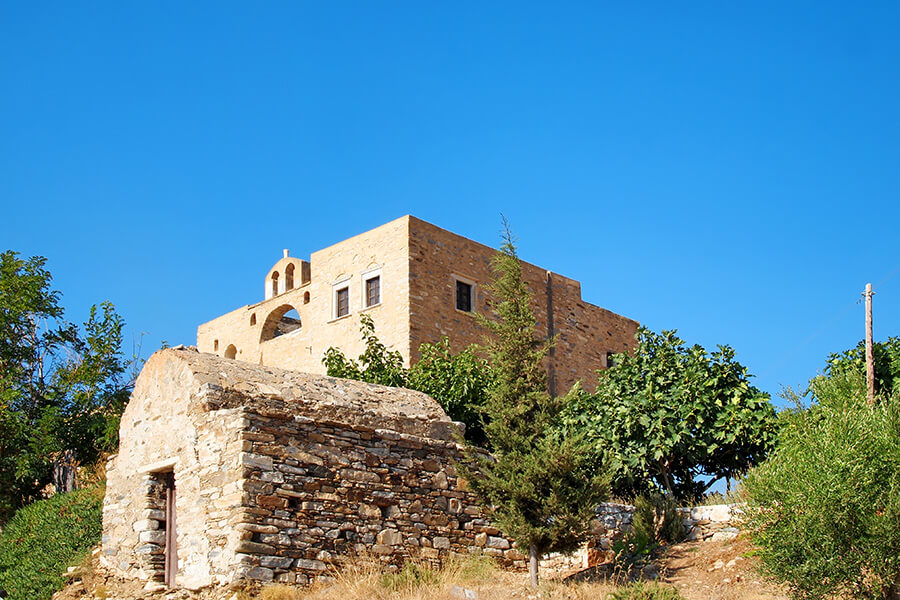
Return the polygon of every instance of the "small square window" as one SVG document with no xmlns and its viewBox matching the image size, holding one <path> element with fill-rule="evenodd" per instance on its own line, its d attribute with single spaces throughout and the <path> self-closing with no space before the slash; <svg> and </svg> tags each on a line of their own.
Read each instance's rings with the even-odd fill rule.
<svg viewBox="0 0 900 600">
<path fill-rule="evenodd" d="M 344 288 L 337 289 L 335 293 L 335 317 L 337 318 L 348 315 L 350 311 L 349 306 L 349 287 L 342 287 Z"/>
<path fill-rule="evenodd" d="M 615 366 L 616 366 L 615 353 L 613 352 L 607 352 L 606 355 L 606 364 L 607 368 L 611 368 Z"/>
<path fill-rule="evenodd" d="M 472 298 L 473 285 L 456 279 L 456 309 L 467 312 L 472 312 L 473 303 Z"/>
<path fill-rule="evenodd" d="M 379 304 L 381 300 L 380 291 L 380 276 L 376 276 L 370 278 L 365 281 L 365 306 L 370 307 Z"/>
</svg>

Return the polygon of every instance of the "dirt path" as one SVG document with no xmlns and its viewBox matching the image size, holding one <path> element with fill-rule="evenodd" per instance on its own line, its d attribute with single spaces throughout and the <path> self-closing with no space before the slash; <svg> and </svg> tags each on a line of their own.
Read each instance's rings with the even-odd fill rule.
<svg viewBox="0 0 900 600">
<path fill-rule="evenodd" d="M 663 568 L 664 581 L 673 584 L 689 600 L 789 600 L 785 589 L 764 580 L 756 570 L 757 560 L 753 557 L 749 543 L 741 538 L 726 542 L 686 542 L 672 546 L 667 552 Z"/>
</svg>

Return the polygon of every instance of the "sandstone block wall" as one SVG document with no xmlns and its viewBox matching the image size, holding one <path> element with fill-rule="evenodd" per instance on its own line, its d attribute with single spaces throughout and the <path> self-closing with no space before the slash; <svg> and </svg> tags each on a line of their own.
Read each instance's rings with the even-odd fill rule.
<svg viewBox="0 0 900 600">
<path fill-rule="evenodd" d="M 419 345 L 448 336 L 456 352 L 473 343 L 482 343 L 487 332 L 477 323 L 472 313 L 455 310 L 455 280 L 459 278 L 475 285 L 475 311 L 490 315 L 486 286 L 494 276 L 489 264 L 496 250 L 407 215 L 375 229 L 311 254 L 310 263 L 285 256 L 266 274 L 266 300 L 233 311 L 198 327 L 198 348 L 202 351 L 254 363 L 325 374 L 322 357 L 329 346 L 341 347 L 345 355 L 355 358 L 364 350 L 359 333 L 359 317 L 364 311 L 372 316 L 380 340 L 390 349 L 400 351 L 407 365 L 419 359 Z M 524 262 L 524 274 L 534 294 L 533 308 L 538 322 L 538 336 L 557 335 L 557 342 L 548 363 L 554 391 L 562 394 L 578 379 L 592 390 L 597 370 L 607 366 L 607 354 L 633 349 L 638 323 L 582 300 L 579 282 Z M 376 271 L 380 274 L 381 303 L 366 309 L 363 299 L 365 276 Z M 334 319 L 334 290 L 337 283 L 350 286 L 350 315 Z M 301 326 L 275 337 L 279 320 L 293 308 L 299 314 Z M 293 267 L 293 289 L 286 289 L 283 270 Z M 273 295 L 273 276 L 278 272 L 277 294 Z"/>
<path fill-rule="evenodd" d="M 489 262 L 497 250 L 445 230 L 410 216 L 409 250 L 410 270 L 410 345 L 414 363 L 419 357 L 418 348 L 422 342 L 432 342 L 448 335 L 454 353 L 473 343 L 483 343 L 488 332 L 478 324 L 472 313 L 456 310 L 454 302 L 456 278 L 475 283 L 475 311 L 487 316 L 491 315 L 489 295 L 485 287 L 495 278 Z M 607 366 L 607 352 L 626 352 L 634 347 L 637 322 L 582 300 L 580 282 L 523 262 L 523 275 L 533 294 L 533 309 L 537 322 L 537 334 L 542 337 L 557 336 L 555 348 L 548 360 L 551 383 L 556 393 L 563 394 L 578 380 L 590 391 L 595 387 L 596 371 Z"/>
<path fill-rule="evenodd" d="M 283 290 L 284 275 L 278 278 L 282 286 L 278 295 L 267 295 L 266 300 L 234 310 L 198 327 L 197 347 L 202 352 L 225 356 L 229 346 L 234 346 L 236 360 L 317 374 L 326 374 L 321 360 L 329 346 L 341 347 L 347 356 L 355 358 L 364 350 L 359 331 L 360 313 L 370 314 L 377 325 L 378 338 L 390 349 L 400 351 L 406 360 L 410 355 L 408 306 L 409 266 L 407 245 L 408 225 L 405 219 L 399 219 L 314 253 L 305 267 L 296 266 L 295 274 L 305 269 L 309 280 L 305 282 L 295 275 L 295 288 Z M 381 272 L 381 303 L 371 307 L 364 307 L 364 276 L 375 271 Z M 349 287 L 350 315 L 334 318 L 334 288 L 343 286 L 345 281 Z M 279 320 L 292 308 L 299 315 L 301 327 L 273 338 L 272 333 Z M 266 276 L 267 290 L 274 270 L 297 259 L 281 259 Z"/>
</svg>

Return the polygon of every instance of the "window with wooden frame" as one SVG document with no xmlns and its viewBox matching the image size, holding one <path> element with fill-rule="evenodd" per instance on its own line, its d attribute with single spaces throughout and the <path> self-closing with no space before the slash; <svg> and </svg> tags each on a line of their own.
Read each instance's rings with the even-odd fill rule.
<svg viewBox="0 0 900 600">
<path fill-rule="evenodd" d="M 363 308 L 368 308 L 380 304 L 382 300 L 381 277 L 381 268 L 375 268 L 363 273 L 361 279 L 362 279 L 361 302 Z"/>
<path fill-rule="evenodd" d="M 348 315 L 350 311 L 349 285 L 335 289 L 335 318 L 339 318 Z"/>
</svg>

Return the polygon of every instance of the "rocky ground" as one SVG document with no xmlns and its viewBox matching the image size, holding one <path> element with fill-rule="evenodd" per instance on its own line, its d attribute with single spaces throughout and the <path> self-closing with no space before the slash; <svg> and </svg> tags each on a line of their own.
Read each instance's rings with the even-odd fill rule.
<svg viewBox="0 0 900 600">
<path fill-rule="evenodd" d="M 141 582 L 120 580 L 107 574 L 98 568 L 95 554 L 90 563 L 69 574 L 70 584 L 54 596 L 54 600 L 246 600 L 254 598 L 266 600 L 350 600 L 358 598 L 404 599 L 445 599 L 465 598 L 481 600 L 508 598 L 537 599 L 603 599 L 626 574 L 607 565 L 577 572 L 545 573 L 545 583 L 539 595 L 528 587 L 526 573 L 494 572 L 476 579 L 456 580 L 450 576 L 420 588 L 386 589 L 379 586 L 382 579 L 376 574 L 359 572 L 349 576 L 339 577 L 335 582 L 309 590 L 281 589 L 274 590 L 208 589 L 199 591 L 177 590 L 147 591 Z M 756 571 L 756 560 L 747 541 L 740 537 L 731 541 L 691 541 L 671 546 L 654 564 L 641 570 L 648 577 L 677 588 L 687 600 L 788 600 L 785 589 L 764 580 Z"/>
</svg>

